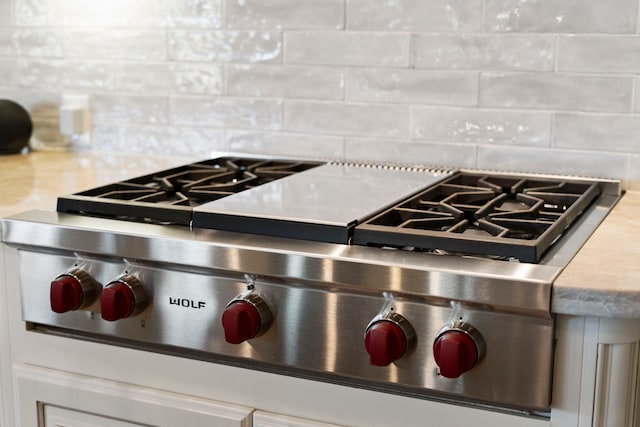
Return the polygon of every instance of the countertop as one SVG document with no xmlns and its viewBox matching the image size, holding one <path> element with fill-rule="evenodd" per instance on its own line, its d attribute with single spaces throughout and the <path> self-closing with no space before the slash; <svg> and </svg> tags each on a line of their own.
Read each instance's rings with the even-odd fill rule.
<svg viewBox="0 0 640 427">
<path fill-rule="evenodd" d="M 618 203 L 553 284 L 552 311 L 557 313 L 583 315 L 595 315 L 614 318 L 640 318 L 640 244 L 640 192 L 626 192 Z"/>
<path fill-rule="evenodd" d="M 0 195 L 0 217 L 38 208 L 55 208 L 57 197 L 77 192 L 162 169 L 181 165 L 198 159 L 183 157 L 136 156 L 121 154 L 80 152 L 76 153 L 66 152 L 50 152 L 37 151 L 26 154 L 0 155 Z"/>
<path fill-rule="evenodd" d="M 640 257 L 640 192 L 627 192 L 609 215 L 553 284 L 552 313 L 623 318 L 640 318 L 640 263 L 636 263 Z M 32 152 L 28 154 L 0 156 L 0 177 L 2 184 L 0 203 L 0 217 L 36 208 L 55 208 L 56 198 L 60 195 L 69 194 L 142 174 L 198 160 L 186 157 L 143 157 L 120 154 L 110 154 L 55 152 Z"/>
</svg>

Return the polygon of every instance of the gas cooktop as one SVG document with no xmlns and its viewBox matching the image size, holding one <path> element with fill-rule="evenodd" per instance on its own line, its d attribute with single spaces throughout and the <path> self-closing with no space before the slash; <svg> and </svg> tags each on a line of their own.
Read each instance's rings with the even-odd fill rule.
<svg viewBox="0 0 640 427">
<path fill-rule="evenodd" d="M 149 222 L 166 222 L 171 224 L 190 225 L 192 218 L 192 208 L 212 200 L 219 199 L 317 166 L 322 163 L 285 160 L 272 160 L 232 157 L 222 157 L 185 165 L 119 182 L 71 195 L 58 198 L 57 210 L 61 212 L 77 212 L 85 214 Z"/>
<path fill-rule="evenodd" d="M 554 316 L 550 312 L 553 281 L 620 198 L 619 183 L 614 181 L 506 173 L 270 159 L 226 156 L 159 172 L 59 198 L 58 212 L 35 211 L 2 220 L 2 236 L 19 272 L 22 318 L 33 331 L 116 345 L 396 393 L 517 412 L 521 415 L 545 416 L 550 406 L 554 348 Z"/>
<path fill-rule="evenodd" d="M 469 254 L 536 263 L 553 244 L 601 192 L 598 181 L 565 178 L 437 169 L 393 167 L 359 164 L 304 162 L 292 160 L 270 160 L 239 157 L 220 157 L 171 169 L 59 198 L 58 211 L 145 222 L 189 225 L 193 227 L 316 241 L 452 254 Z"/>
<path fill-rule="evenodd" d="M 378 214 L 357 227 L 353 238 L 356 244 L 408 247 L 491 255 L 499 257 L 515 258 L 525 262 L 537 262 L 546 250 L 601 192 L 597 183 L 581 183 L 560 179 L 529 178 L 516 176 L 480 174 L 461 172 Z"/>
</svg>

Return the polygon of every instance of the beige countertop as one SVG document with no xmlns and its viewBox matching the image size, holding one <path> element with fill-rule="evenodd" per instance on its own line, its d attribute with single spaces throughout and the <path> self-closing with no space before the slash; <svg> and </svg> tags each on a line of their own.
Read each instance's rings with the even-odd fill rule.
<svg viewBox="0 0 640 427">
<path fill-rule="evenodd" d="M 640 192 L 627 192 L 553 285 L 552 309 L 554 313 L 625 318 L 640 318 L 640 246 Z M 69 194 L 157 170 L 180 165 L 197 159 L 182 157 L 144 157 L 119 154 L 34 152 L 24 155 L 0 156 L 0 176 L 1 182 L 0 217 L 36 208 L 55 208 L 56 198 L 60 195 Z"/>
<path fill-rule="evenodd" d="M 640 318 L 640 192 L 627 192 L 559 277 L 554 284 L 552 304 L 552 311 L 558 313 L 620 318 Z"/>
<path fill-rule="evenodd" d="M 57 196 L 65 195 L 170 167 L 181 165 L 195 159 L 183 157 L 158 157 L 136 156 L 120 154 L 52 152 L 30 152 L 32 153 L 0 156 L 0 217 L 36 208 L 55 208 Z"/>
</svg>

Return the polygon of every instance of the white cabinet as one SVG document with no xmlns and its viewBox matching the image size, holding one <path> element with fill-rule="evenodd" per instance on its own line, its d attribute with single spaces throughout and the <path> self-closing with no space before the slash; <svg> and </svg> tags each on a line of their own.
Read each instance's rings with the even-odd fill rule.
<svg viewBox="0 0 640 427">
<path fill-rule="evenodd" d="M 551 413 L 552 427 L 636 427 L 640 426 L 640 319 L 614 319 L 559 316 L 556 331 L 557 341 L 552 409 Z"/>
<path fill-rule="evenodd" d="M 144 427 L 143 425 L 119 420 L 108 417 L 86 413 L 74 410 L 48 405 L 43 405 L 43 418 L 41 423 L 43 427 Z"/>
<path fill-rule="evenodd" d="M 251 427 L 252 409 L 237 405 L 227 404 L 169 392 L 162 391 L 54 370 L 22 365 L 14 368 L 18 406 L 16 426 L 59 427 L 118 427 L 147 426 L 151 425 L 159 427 Z"/>
</svg>

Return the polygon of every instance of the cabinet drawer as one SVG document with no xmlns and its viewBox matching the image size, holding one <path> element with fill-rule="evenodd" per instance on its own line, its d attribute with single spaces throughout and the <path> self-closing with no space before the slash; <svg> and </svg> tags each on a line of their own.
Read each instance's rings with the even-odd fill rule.
<svg viewBox="0 0 640 427">
<path fill-rule="evenodd" d="M 103 416 L 86 413 L 48 405 L 43 405 L 43 417 L 41 423 L 43 427 L 146 427 L 140 424 L 123 421 Z"/>
<path fill-rule="evenodd" d="M 140 426 L 173 427 L 177 426 L 192 427 L 251 427 L 252 408 L 208 400 L 185 395 L 64 372 L 48 369 L 21 365 L 14 367 L 17 389 L 18 408 L 17 425 L 24 426 L 55 427 L 123 427 Z"/>
</svg>

